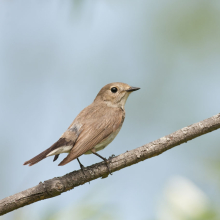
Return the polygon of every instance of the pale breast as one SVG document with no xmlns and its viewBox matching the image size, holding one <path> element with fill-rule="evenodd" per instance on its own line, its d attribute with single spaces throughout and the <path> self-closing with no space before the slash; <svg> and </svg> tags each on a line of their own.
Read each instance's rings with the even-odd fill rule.
<svg viewBox="0 0 220 220">
<path fill-rule="evenodd" d="M 96 152 L 101 150 L 105 148 L 106 146 L 112 142 L 119 132 L 121 128 L 120 126 L 117 130 L 110 135 L 106 139 L 95 146 L 94 148 Z M 89 154 L 93 153 L 90 151 L 88 151 L 84 154 Z"/>
</svg>

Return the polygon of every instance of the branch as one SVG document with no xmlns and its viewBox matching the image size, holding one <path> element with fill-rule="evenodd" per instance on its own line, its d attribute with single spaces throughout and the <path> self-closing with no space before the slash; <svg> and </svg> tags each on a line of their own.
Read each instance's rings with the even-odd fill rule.
<svg viewBox="0 0 220 220">
<path fill-rule="evenodd" d="M 78 186 L 99 178 L 101 177 L 104 178 L 108 176 L 108 170 L 105 163 L 101 162 L 85 168 L 85 176 L 81 170 L 74 171 L 61 177 L 56 177 L 52 179 L 41 182 L 36 186 L 28 189 L 19 193 L 13 195 L 0 200 L 0 215 L 3 215 L 14 210 L 38 201 L 46 199 L 60 195 L 62 193 L 72 189 Z M 220 112 L 219 114 L 200 122 L 191 125 L 187 127 L 181 129 L 171 134 L 154 141 L 143 146 L 124 153 L 120 155 L 113 158 L 109 159 L 109 165 L 112 172 L 114 172 L 160 154 L 176 146 L 200 136 L 213 131 L 220 128 Z"/>
</svg>

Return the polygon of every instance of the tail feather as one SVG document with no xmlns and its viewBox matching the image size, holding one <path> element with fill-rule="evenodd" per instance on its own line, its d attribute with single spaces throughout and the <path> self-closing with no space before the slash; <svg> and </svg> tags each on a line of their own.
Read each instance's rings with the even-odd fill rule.
<svg viewBox="0 0 220 220">
<path fill-rule="evenodd" d="M 59 154 L 58 154 L 54 156 L 53 162 L 57 160 L 59 156 Z"/>
<path fill-rule="evenodd" d="M 27 165 L 31 166 L 46 158 L 49 153 L 54 150 L 60 147 L 65 146 L 72 146 L 74 145 L 74 141 L 68 140 L 65 139 L 65 138 L 61 138 L 50 147 L 44 151 L 33 158 L 25 162 L 23 165 Z M 59 154 L 58 154 L 57 155 L 56 154 L 54 158 L 53 162 L 54 161 L 58 159 Z"/>
<path fill-rule="evenodd" d="M 47 154 L 50 153 L 51 149 L 51 147 L 47 149 L 41 153 L 29 160 L 24 163 L 23 165 L 27 165 L 31 166 L 46 158 Z"/>
</svg>

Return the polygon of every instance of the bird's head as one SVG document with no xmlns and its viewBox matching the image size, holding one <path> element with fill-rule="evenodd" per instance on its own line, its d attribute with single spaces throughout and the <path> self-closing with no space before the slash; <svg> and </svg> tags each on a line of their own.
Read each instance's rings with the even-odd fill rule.
<svg viewBox="0 0 220 220">
<path fill-rule="evenodd" d="M 95 102 L 103 102 L 107 104 L 107 106 L 112 107 L 120 107 L 124 109 L 124 106 L 128 97 L 131 93 L 131 92 L 141 89 L 137 87 L 128 86 L 130 85 L 123 83 L 117 82 L 115 83 L 111 83 L 104 86 L 100 91 L 96 97 L 94 101 Z"/>
</svg>

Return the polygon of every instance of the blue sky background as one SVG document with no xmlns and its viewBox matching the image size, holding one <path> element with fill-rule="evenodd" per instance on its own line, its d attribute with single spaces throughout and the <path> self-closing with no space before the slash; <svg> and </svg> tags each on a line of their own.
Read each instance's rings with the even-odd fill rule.
<svg viewBox="0 0 220 220">
<path fill-rule="evenodd" d="M 126 120 L 117 138 L 104 150 L 100 154 L 106 157 L 113 154 L 117 155 L 145 144 L 191 124 L 212 116 L 220 112 L 219 94 L 220 70 L 220 5 L 219 1 L 166 0 L 108 1 L 90 1 L 86 0 L 76 1 L 1 1 L 0 10 L 0 162 L 0 199 L 36 185 L 41 181 L 63 175 L 79 168 L 76 160 L 62 167 L 57 166 L 58 162 L 52 162 L 52 158 L 46 159 L 32 167 L 23 166 L 24 161 L 28 160 L 53 144 L 67 128 L 79 112 L 93 101 L 99 90 L 106 84 L 112 82 L 123 82 L 142 88 L 130 96 L 126 105 Z M 84 205 L 99 207 L 115 219 L 134 220 L 132 219 L 149 220 L 155 219 L 160 210 L 159 205 L 166 185 L 172 177 L 177 175 L 189 179 L 205 193 L 214 207 L 219 207 L 219 173 L 215 173 L 213 167 L 219 163 L 219 148 L 220 144 L 219 131 L 215 131 L 168 151 L 163 154 L 117 172 L 105 179 L 99 179 L 56 197 L 30 205 L 1 217 L 5 220 L 18 219 L 20 215 L 28 219 L 39 220 L 50 214 L 63 213 L 68 219 L 68 210 L 77 210 Z M 81 156 L 81 162 L 86 166 L 101 161 L 96 156 Z"/>
</svg>

